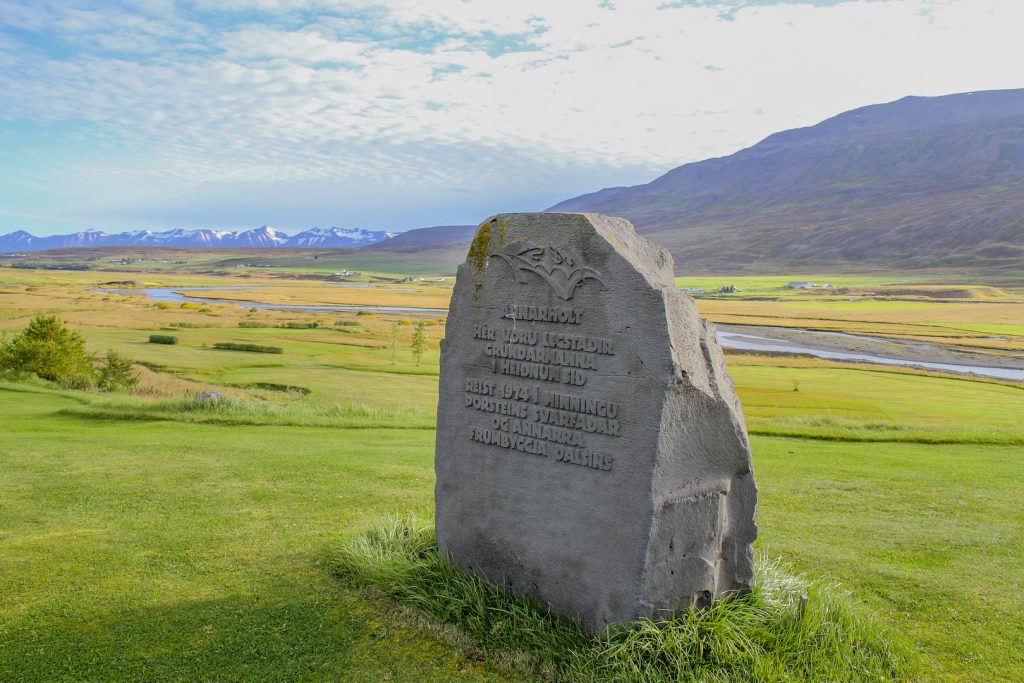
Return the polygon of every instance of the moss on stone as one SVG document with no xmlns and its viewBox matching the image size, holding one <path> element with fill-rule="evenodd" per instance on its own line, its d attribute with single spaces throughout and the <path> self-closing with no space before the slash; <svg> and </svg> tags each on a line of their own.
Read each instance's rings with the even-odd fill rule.
<svg viewBox="0 0 1024 683">
<path fill-rule="evenodd" d="M 492 233 L 492 222 L 486 222 L 480 225 L 467 254 L 467 263 L 473 265 L 476 274 L 484 268 L 490 245 Z"/>
</svg>

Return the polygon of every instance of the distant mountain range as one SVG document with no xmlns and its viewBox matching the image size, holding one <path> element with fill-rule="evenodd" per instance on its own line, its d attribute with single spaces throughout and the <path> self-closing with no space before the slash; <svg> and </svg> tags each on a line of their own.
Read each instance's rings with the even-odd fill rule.
<svg viewBox="0 0 1024 683">
<path fill-rule="evenodd" d="M 367 246 L 393 237 L 395 233 L 343 228 L 315 228 L 290 236 L 279 230 L 266 226 L 244 231 L 196 230 L 176 229 L 156 232 L 145 230 L 109 234 L 102 231 L 92 230 L 65 235 L 36 237 L 23 230 L 0 236 L 0 252 L 18 252 L 77 247 L 127 246 L 231 248 L 338 248 Z"/>
<path fill-rule="evenodd" d="M 641 233 L 673 251 L 678 272 L 816 272 L 933 268 L 953 270 L 997 269 L 1015 272 L 1024 269 L 1024 89 L 968 93 L 929 98 L 913 97 L 849 111 L 810 127 L 781 132 L 732 155 L 683 165 L 642 186 L 609 188 L 558 203 L 547 211 L 600 213 L 628 218 Z M 463 261 L 476 226 L 439 226 L 396 234 L 319 227 L 291 237 L 266 226 L 245 232 L 194 231 L 138 232 L 109 235 L 95 231 L 39 239 L 20 231 L 0 238 L 0 252 L 78 246 L 126 245 L 226 247 L 362 247 L 378 261 L 390 259 L 449 268 Z"/>
<path fill-rule="evenodd" d="M 844 113 L 813 126 L 774 134 L 754 146 L 731 155 L 683 165 L 644 185 L 606 189 L 558 203 L 547 211 L 604 213 L 629 218 L 642 234 L 672 250 L 678 270 L 757 271 L 795 268 L 823 272 L 831 268 L 1024 268 L 1024 89 L 968 93 L 931 98 L 907 97 L 893 103 L 869 106 Z"/>
</svg>

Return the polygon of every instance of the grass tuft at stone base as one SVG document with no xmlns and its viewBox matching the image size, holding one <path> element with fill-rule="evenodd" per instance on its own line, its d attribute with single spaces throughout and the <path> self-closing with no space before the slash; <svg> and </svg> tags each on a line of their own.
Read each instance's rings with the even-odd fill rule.
<svg viewBox="0 0 1024 683">
<path fill-rule="evenodd" d="M 703 610 L 682 612 L 665 622 L 639 621 L 627 628 L 594 636 L 572 622 L 554 615 L 536 601 L 514 597 L 501 588 L 464 572 L 439 556 L 431 521 L 414 518 L 387 518 L 345 545 L 335 557 L 334 572 L 345 579 L 413 609 L 434 623 L 452 625 L 475 639 L 475 648 L 528 674 L 554 680 L 599 681 L 898 681 L 918 679 L 918 667 L 903 643 L 853 606 L 850 596 L 838 588 L 797 575 L 781 562 L 761 557 L 757 563 L 752 594 L 724 599 Z M 809 597 L 801 616 L 800 595 Z"/>
</svg>

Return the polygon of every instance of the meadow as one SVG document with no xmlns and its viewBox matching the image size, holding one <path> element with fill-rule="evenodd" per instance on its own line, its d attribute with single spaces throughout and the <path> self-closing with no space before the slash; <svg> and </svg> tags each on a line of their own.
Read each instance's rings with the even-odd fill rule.
<svg viewBox="0 0 1024 683">
<path fill-rule="evenodd" d="M 135 360 L 141 382 L 135 395 L 74 391 L 8 374 L 0 385 L 0 680 L 528 680 L 532 673 L 513 652 L 499 658 L 479 642 L 335 575 L 331 567 L 339 549 L 388 514 L 431 516 L 438 341 L 444 334 L 443 314 L 273 311 L 224 304 L 160 305 L 142 297 L 90 294 L 100 283 L 132 279 L 154 286 L 229 286 L 239 278 L 190 272 L 0 270 L 0 330 L 17 331 L 37 312 L 56 313 L 82 332 L 94 353 L 113 349 Z M 1018 508 L 1024 473 L 1024 386 L 888 368 L 731 354 L 728 363 L 747 415 L 760 493 L 758 553 L 790 562 L 801 572 L 841 584 L 864 614 L 871 613 L 915 654 L 926 681 L 1015 680 L 1024 666 L 1024 526 Z M 1018 306 L 1011 287 L 1000 303 L 870 300 L 854 312 L 870 325 L 885 326 L 890 305 L 930 305 L 936 314 L 920 323 L 944 328 L 1012 325 L 962 306 Z M 446 297 L 442 284 L 392 283 L 366 278 L 380 287 L 346 289 L 329 302 L 423 306 Z M 273 288 L 243 293 L 314 303 L 336 294 L 327 283 L 263 276 L 243 281 Z M 416 321 L 428 321 L 429 350 L 418 365 L 408 345 Z M 819 310 L 832 304 L 798 292 L 767 303 Z M 279 346 L 280 355 L 215 349 L 222 342 Z M 759 301 L 712 299 L 700 305 L 759 306 Z M 149 334 L 174 334 L 177 345 L 150 344 Z M 223 393 L 221 402 L 196 402 L 196 393 Z"/>
</svg>

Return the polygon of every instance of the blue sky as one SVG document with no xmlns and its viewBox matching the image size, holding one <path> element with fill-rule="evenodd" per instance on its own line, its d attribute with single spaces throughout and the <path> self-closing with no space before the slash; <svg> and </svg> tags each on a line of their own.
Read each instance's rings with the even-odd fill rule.
<svg viewBox="0 0 1024 683">
<path fill-rule="evenodd" d="M 914 96 L 1024 86 L 1023 2 L 1016 0 L 696 1 L 590 0 L 221 0 L 105 2 L 0 1 L 0 233 L 23 228 L 39 235 L 83 229 L 246 228 L 266 223 L 292 232 L 316 225 L 392 229 L 476 222 L 495 212 L 542 209 L 564 198 L 610 186 L 643 183 L 682 163 L 732 153 L 776 131 L 811 124 L 852 107 Z"/>
</svg>

